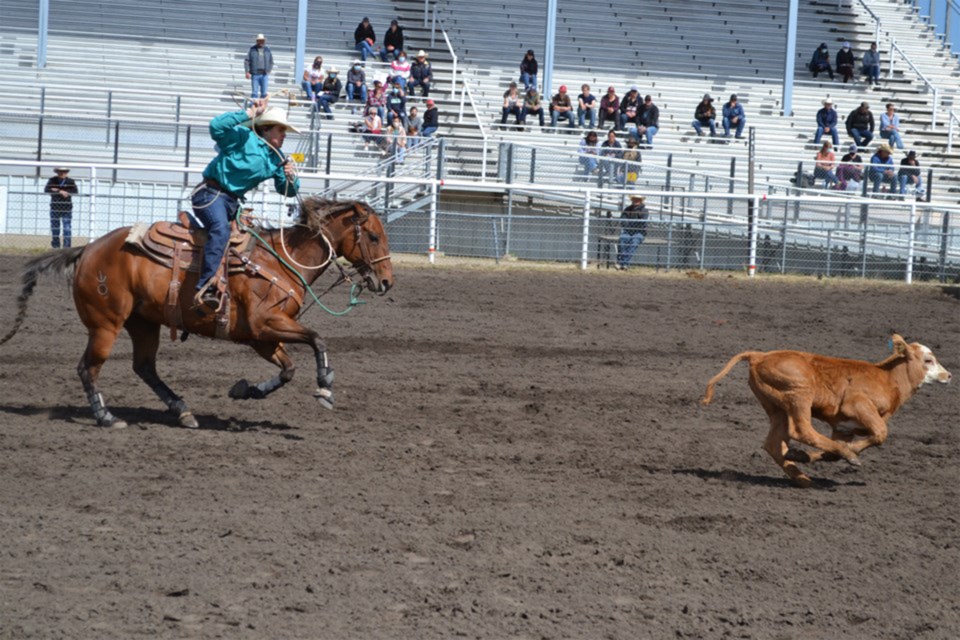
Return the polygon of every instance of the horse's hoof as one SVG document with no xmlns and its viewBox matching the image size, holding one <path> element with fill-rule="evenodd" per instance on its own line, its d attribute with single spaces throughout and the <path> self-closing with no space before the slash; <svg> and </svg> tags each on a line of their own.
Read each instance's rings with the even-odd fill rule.
<svg viewBox="0 0 960 640">
<path fill-rule="evenodd" d="M 784 456 L 784 460 L 800 463 L 810 463 L 810 456 L 808 452 L 804 450 L 795 448 L 790 448 Z"/>
<path fill-rule="evenodd" d="M 99 423 L 99 426 L 118 430 L 122 429 L 126 429 L 129 425 L 126 421 L 120 419 L 114 418 L 113 420 Z"/>
<path fill-rule="evenodd" d="M 332 390 L 324 388 L 319 388 L 315 391 L 314 396 L 320 405 L 325 408 L 332 410 L 334 407 L 334 396 Z"/>
<path fill-rule="evenodd" d="M 250 385 L 245 378 L 236 382 L 230 390 L 228 396 L 232 399 L 247 399 Z"/>
<path fill-rule="evenodd" d="M 186 411 L 181 413 L 179 417 L 179 424 L 183 427 L 193 429 L 199 428 L 199 423 L 190 411 Z"/>
</svg>

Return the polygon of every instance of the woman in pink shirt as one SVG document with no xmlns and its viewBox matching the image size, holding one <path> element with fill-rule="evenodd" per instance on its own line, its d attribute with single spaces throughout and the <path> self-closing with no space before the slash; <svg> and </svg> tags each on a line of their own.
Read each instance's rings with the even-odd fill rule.
<svg viewBox="0 0 960 640">
<path fill-rule="evenodd" d="M 839 180 L 835 172 L 836 164 L 835 155 L 832 149 L 832 142 L 825 141 L 816 156 L 814 175 L 816 179 L 824 179 L 828 187 L 837 184 Z"/>
<path fill-rule="evenodd" d="M 401 51 L 396 59 L 391 62 L 391 72 L 390 83 L 399 83 L 405 94 L 406 91 L 406 84 L 410 74 L 411 64 L 408 60 L 405 51 Z"/>
</svg>

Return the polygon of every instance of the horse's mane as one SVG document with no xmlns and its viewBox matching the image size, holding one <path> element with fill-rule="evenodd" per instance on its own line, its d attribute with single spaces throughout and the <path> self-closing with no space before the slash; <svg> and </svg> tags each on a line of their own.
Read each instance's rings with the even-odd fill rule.
<svg viewBox="0 0 960 640">
<path fill-rule="evenodd" d="M 318 233 L 328 218 L 359 208 L 362 210 L 366 208 L 365 204 L 356 200 L 338 201 L 313 196 L 304 199 L 300 208 L 298 223 L 313 232 Z"/>
</svg>

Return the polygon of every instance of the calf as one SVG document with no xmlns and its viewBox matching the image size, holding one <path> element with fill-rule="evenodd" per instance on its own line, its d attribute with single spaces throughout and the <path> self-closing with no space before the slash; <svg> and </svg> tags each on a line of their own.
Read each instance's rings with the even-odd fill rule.
<svg viewBox="0 0 960 640">
<path fill-rule="evenodd" d="M 938 361 L 930 349 L 918 343 L 908 344 L 899 334 L 892 335 L 893 355 L 876 364 L 863 361 L 835 358 L 797 351 L 743 352 L 733 357 L 720 372 L 708 382 L 702 404 L 709 404 L 713 397 L 715 385 L 741 361 L 749 361 L 749 385 L 768 415 L 771 426 L 763 447 L 797 486 L 808 487 L 812 480 L 797 467 L 796 462 L 811 462 L 821 459 L 843 459 L 854 465 L 860 465 L 858 454 L 868 447 L 882 444 L 888 436 L 887 421 L 913 394 L 922 384 L 933 382 L 948 383 L 952 376 Z M 832 427 L 832 437 L 828 438 L 813 429 L 811 418 L 822 420 Z M 787 447 L 791 439 L 818 449 L 810 453 Z M 846 422 L 853 423 L 852 429 L 840 425 Z M 864 438 L 854 441 L 856 435 Z"/>
</svg>

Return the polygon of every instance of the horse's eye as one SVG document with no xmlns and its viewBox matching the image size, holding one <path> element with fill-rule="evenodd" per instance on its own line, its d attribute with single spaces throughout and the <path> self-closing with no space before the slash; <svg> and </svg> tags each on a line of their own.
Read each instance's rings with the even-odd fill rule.
<svg viewBox="0 0 960 640">
<path fill-rule="evenodd" d="M 375 233 L 369 233 L 369 238 L 371 242 L 375 243 L 379 242 L 379 236 Z"/>
</svg>

